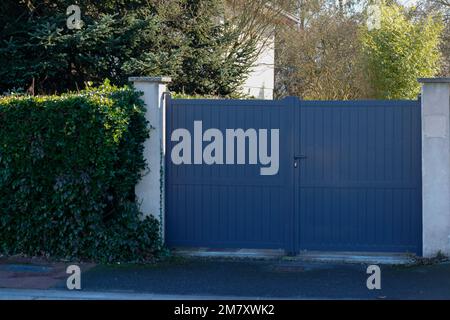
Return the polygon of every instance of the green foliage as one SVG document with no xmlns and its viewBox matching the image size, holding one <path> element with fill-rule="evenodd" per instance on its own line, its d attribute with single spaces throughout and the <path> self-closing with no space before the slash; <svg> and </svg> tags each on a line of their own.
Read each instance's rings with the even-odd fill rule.
<svg viewBox="0 0 450 320">
<path fill-rule="evenodd" d="M 59 258 L 84 259 L 102 261 L 133 261 L 152 258 L 160 248 L 158 221 L 150 217 L 142 218 L 135 201 L 134 188 L 146 166 L 143 154 L 143 143 L 149 136 L 148 124 L 144 117 L 145 108 L 137 93 L 129 87 L 117 88 L 106 83 L 98 88 L 88 88 L 78 94 L 66 94 L 59 96 L 21 96 L 13 95 L 0 98 L 0 253 L 9 254 L 46 255 Z"/>
<path fill-rule="evenodd" d="M 81 89 L 88 80 L 97 85 L 107 78 L 117 85 L 125 85 L 129 76 L 167 75 L 172 77 L 171 89 L 192 94 L 208 94 L 227 95 L 236 90 L 248 71 L 256 50 L 253 41 L 239 42 L 239 34 L 227 25 L 218 23 L 216 18 L 222 15 L 221 0 L 172 0 L 168 1 L 138 0 L 129 1 L 119 0 L 79 0 L 84 26 L 79 30 L 71 30 L 66 27 L 66 8 L 75 2 L 71 0 L 40 0 L 32 1 L 3 0 L 0 17 L 0 61 L 9 61 L 0 65 L 0 93 L 20 88 L 38 93 L 53 93 Z"/>
<path fill-rule="evenodd" d="M 190 94 L 174 92 L 171 92 L 171 98 L 174 99 L 251 99 L 253 98 L 245 94 L 238 92 L 225 96 L 213 95 L 203 94 L 205 95 L 197 94 Z"/>
<path fill-rule="evenodd" d="M 220 99 L 220 97 L 211 95 L 201 95 L 195 94 L 197 95 L 191 95 L 183 93 L 171 92 L 171 98 L 174 99 Z"/>
<path fill-rule="evenodd" d="M 431 16 L 415 19 L 399 5 L 393 4 L 381 4 L 381 27 L 370 31 L 364 30 L 362 34 L 363 49 L 367 60 L 368 71 L 371 83 L 375 92 L 375 98 L 384 99 L 415 99 L 421 90 L 417 78 L 434 76 L 439 70 L 440 53 L 439 49 L 440 37 L 443 27 L 439 19 L 435 19 Z"/>
</svg>

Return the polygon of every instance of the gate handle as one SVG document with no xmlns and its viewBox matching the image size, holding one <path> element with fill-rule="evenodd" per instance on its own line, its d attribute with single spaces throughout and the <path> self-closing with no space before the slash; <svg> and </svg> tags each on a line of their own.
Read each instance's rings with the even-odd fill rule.
<svg viewBox="0 0 450 320">
<path fill-rule="evenodd" d="M 294 158 L 294 168 L 297 168 L 298 166 L 298 164 L 299 160 L 304 159 L 307 157 L 304 155 L 295 155 Z"/>
</svg>

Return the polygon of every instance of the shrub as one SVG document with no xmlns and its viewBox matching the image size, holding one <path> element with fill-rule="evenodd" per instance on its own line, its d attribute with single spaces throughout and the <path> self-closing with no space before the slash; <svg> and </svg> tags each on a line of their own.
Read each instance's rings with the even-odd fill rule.
<svg viewBox="0 0 450 320">
<path fill-rule="evenodd" d="M 0 98 L 0 252 L 6 254 L 47 255 L 52 257 L 101 261 L 136 261 L 152 258 L 160 248 L 158 221 L 150 217 L 142 217 L 135 202 L 134 187 L 146 165 L 143 155 L 143 143 L 149 136 L 144 106 L 138 94 L 130 87 L 116 88 L 106 82 L 98 88 L 89 88 L 77 94 L 72 93 L 59 96 L 12 96 Z"/>
<path fill-rule="evenodd" d="M 440 55 L 439 48 L 443 25 L 440 21 L 431 15 L 418 19 L 414 19 L 410 17 L 414 9 L 406 9 L 394 3 L 389 5 L 382 2 L 380 6 L 380 28 L 375 28 L 371 30 L 362 29 L 361 38 L 369 77 L 374 90 L 374 98 L 379 99 L 416 99 L 420 91 L 420 85 L 416 78 L 433 77 L 440 69 Z"/>
</svg>

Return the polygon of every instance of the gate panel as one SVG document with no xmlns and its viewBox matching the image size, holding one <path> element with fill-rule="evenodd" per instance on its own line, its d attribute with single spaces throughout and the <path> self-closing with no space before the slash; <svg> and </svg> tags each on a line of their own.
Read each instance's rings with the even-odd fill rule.
<svg viewBox="0 0 450 320">
<path fill-rule="evenodd" d="M 296 198 L 295 213 L 298 228 L 297 239 L 299 249 L 306 250 L 414 252 L 421 255 L 421 207 L 421 148 L 420 103 L 416 101 L 301 101 L 295 112 L 295 155 L 303 155 L 307 157 L 300 160 L 296 172 L 295 190 Z"/>
<path fill-rule="evenodd" d="M 166 161 L 166 242 L 168 246 L 179 247 L 185 246 L 196 247 L 226 248 L 281 248 L 290 250 L 293 240 L 292 218 L 293 212 L 292 132 L 293 121 L 288 100 L 276 101 L 241 100 L 204 100 L 170 99 L 167 106 Z M 248 150 L 250 144 L 246 139 L 246 164 L 236 164 L 236 147 L 234 156 L 235 164 L 205 164 L 202 159 L 203 164 L 174 164 L 171 158 L 172 150 L 179 141 L 171 141 L 171 134 L 178 128 L 188 129 L 194 141 L 194 121 L 201 121 L 203 132 L 211 128 L 217 128 L 223 133 L 224 155 L 225 160 L 226 129 L 269 129 L 279 129 L 279 169 L 276 175 L 261 175 L 261 164 L 249 164 Z M 203 148 L 210 142 L 204 142 L 200 144 Z M 196 148 L 192 140 L 192 149 Z M 269 143 L 271 136 L 269 132 L 268 139 Z"/>
</svg>

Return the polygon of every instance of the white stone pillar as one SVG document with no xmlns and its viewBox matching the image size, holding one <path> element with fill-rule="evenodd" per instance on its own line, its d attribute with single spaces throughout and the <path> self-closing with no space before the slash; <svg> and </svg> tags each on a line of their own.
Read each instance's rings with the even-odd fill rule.
<svg viewBox="0 0 450 320">
<path fill-rule="evenodd" d="M 450 116 L 450 78 L 428 78 L 419 80 L 422 84 L 421 106 L 422 112 L 422 161 L 423 237 L 423 256 L 428 257 L 434 256 L 440 251 L 445 254 L 450 256 L 450 136 L 449 132 Z"/>
<path fill-rule="evenodd" d="M 144 144 L 144 156 L 148 165 L 149 170 L 135 187 L 135 191 L 141 211 L 145 215 L 152 215 L 160 222 L 161 228 L 161 236 L 164 237 L 164 167 L 165 145 L 165 99 L 164 94 L 166 91 L 166 84 L 171 81 L 171 77 L 130 77 L 128 81 L 132 82 L 137 91 L 143 92 L 142 98 L 147 109 L 146 118 L 152 128 L 150 132 L 150 137 Z"/>
</svg>

